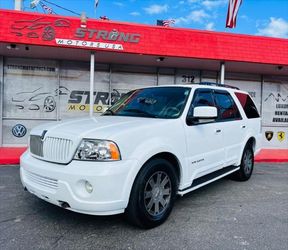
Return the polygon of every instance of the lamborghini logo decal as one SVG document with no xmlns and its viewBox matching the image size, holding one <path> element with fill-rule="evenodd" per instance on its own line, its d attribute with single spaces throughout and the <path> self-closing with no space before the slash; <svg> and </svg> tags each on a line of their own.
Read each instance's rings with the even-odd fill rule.
<svg viewBox="0 0 288 250">
<path fill-rule="evenodd" d="M 273 138 L 273 131 L 266 131 L 265 134 L 266 139 L 269 141 Z"/>
</svg>

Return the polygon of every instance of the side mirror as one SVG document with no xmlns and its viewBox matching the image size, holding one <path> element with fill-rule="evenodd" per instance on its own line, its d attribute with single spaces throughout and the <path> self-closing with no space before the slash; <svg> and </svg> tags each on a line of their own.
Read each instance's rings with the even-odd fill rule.
<svg viewBox="0 0 288 250">
<path fill-rule="evenodd" d="M 186 120 L 188 125 L 203 123 L 213 121 L 217 118 L 218 114 L 217 109 L 216 107 L 206 106 L 198 106 L 200 107 L 195 107 L 193 110 L 193 116 L 188 116 Z"/>
</svg>

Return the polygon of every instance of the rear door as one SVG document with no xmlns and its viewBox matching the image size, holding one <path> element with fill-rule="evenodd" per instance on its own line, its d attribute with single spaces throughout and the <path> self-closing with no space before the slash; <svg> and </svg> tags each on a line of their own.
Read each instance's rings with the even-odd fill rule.
<svg viewBox="0 0 288 250">
<path fill-rule="evenodd" d="M 244 139 L 245 135 L 246 126 L 245 122 L 242 118 L 238 108 L 232 97 L 228 91 L 222 90 L 215 90 L 214 93 L 215 103 L 217 107 L 218 111 L 218 123 L 221 124 L 223 140 L 223 148 L 225 148 L 225 154 L 223 155 L 225 159 L 225 165 L 231 165 L 237 162 L 239 158 L 239 153 L 241 152 Z"/>
</svg>

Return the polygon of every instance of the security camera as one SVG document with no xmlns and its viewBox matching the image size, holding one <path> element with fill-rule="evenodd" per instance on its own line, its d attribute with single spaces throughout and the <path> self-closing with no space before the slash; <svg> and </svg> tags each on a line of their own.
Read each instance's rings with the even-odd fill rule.
<svg viewBox="0 0 288 250">
<path fill-rule="evenodd" d="M 157 62 L 161 62 L 164 61 L 165 58 L 164 57 L 160 57 L 156 59 Z"/>
<path fill-rule="evenodd" d="M 283 68 L 283 66 L 279 65 L 281 66 L 277 66 L 277 68 L 278 70 L 282 70 Z"/>
</svg>

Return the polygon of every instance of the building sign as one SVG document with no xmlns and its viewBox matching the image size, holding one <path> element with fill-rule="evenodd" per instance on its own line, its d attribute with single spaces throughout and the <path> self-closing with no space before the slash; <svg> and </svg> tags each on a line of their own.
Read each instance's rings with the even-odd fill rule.
<svg viewBox="0 0 288 250">
<path fill-rule="evenodd" d="M 90 100 L 90 91 L 74 90 L 72 90 L 69 98 L 67 102 L 67 111 L 75 111 L 88 112 L 90 108 L 89 102 Z M 109 106 L 110 100 L 110 96 L 108 92 L 106 92 L 98 91 L 97 93 L 95 90 L 93 94 L 94 98 L 94 112 L 97 113 L 103 113 Z M 111 94 L 111 105 L 113 105 L 124 93 L 120 94 L 118 90 L 114 89 L 113 90 Z"/>
<path fill-rule="evenodd" d="M 79 27 L 74 30 L 71 26 L 71 22 L 67 19 L 60 18 L 53 21 L 48 21 L 48 19 L 44 17 L 39 17 L 29 20 L 25 19 L 15 20 L 10 26 L 12 34 L 19 37 L 26 37 L 30 39 L 36 39 L 44 41 L 54 41 L 57 45 L 62 46 L 72 46 L 77 47 L 101 49 L 116 50 L 124 50 L 123 44 L 128 43 L 139 43 L 140 38 L 140 34 L 136 33 L 130 33 L 119 31 L 115 29 L 109 30 L 104 29 L 80 28 Z M 71 29 L 73 38 L 70 38 L 71 34 Z M 60 33 L 62 37 L 57 37 Z M 81 26 L 81 23 L 78 24 Z"/>
<path fill-rule="evenodd" d="M 80 40 L 64 39 L 56 38 L 56 43 L 57 45 L 82 47 L 93 48 L 103 49 L 122 50 L 124 49 L 122 45 L 120 44 L 107 43 L 97 42 L 88 41 Z"/>
<path fill-rule="evenodd" d="M 288 84 L 282 83 L 264 83 L 263 90 L 263 99 L 262 97 L 263 113 L 262 118 L 264 126 L 282 126 L 287 127 L 288 125 Z"/>
<path fill-rule="evenodd" d="M 106 41 L 115 41 L 129 43 L 138 43 L 140 38 L 140 34 L 130 33 L 118 32 L 115 28 L 111 31 L 104 30 L 90 29 L 77 28 L 75 33 L 74 36 L 78 38 L 86 38 L 93 41 L 101 40 Z"/>
</svg>

